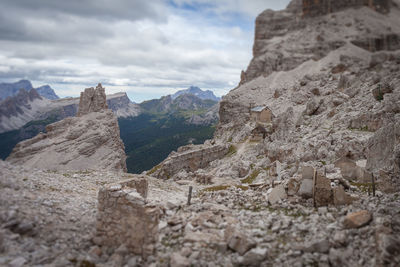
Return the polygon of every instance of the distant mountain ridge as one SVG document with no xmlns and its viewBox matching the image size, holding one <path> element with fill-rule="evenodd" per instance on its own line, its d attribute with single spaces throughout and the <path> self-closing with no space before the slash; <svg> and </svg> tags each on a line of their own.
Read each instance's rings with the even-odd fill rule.
<svg viewBox="0 0 400 267">
<path fill-rule="evenodd" d="M 136 104 L 132 102 L 124 92 L 112 94 L 106 96 L 108 108 L 112 110 L 118 118 L 121 137 L 125 145 L 125 151 L 128 156 L 127 162 L 128 172 L 139 173 L 154 166 L 164 159 L 171 151 L 175 150 L 180 146 L 190 143 L 199 144 L 212 137 L 219 118 L 218 110 L 219 106 L 218 102 L 203 95 L 204 91 L 195 89 L 190 91 L 197 93 L 205 99 L 199 97 L 187 90 L 174 98 L 170 95 Z M 0 158 L 6 158 L 17 143 L 23 140 L 34 137 L 40 132 L 45 132 L 46 125 L 59 121 L 67 117 L 74 117 L 78 110 L 79 98 L 66 98 L 51 100 L 38 95 L 37 89 L 32 88 L 29 92 L 23 89 L 16 95 L 0 102 Z M 22 85 L 29 87 L 30 83 L 22 81 Z"/>
<path fill-rule="evenodd" d="M 180 90 L 175 93 L 171 96 L 173 98 L 171 99 L 176 99 L 178 97 L 182 95 L 189 94 L 191 94 L 203 100 L 207 100 L 220 101 L 220 98 L 214 95 L 214 93 L 210 90 L 203 90 L 198 87 L 194 86 L 190 86 L 188 89 Z"/>
<path fill-rule="evenodd" d="M 29 92 L 30 90 L 34 88 L 29 80 L 21 80 L 14 83 L 0 83 L 0 100 L 3 100 L 7 98 L 7 97 L 11 97 L 17 95 L 20 89 L 24 89 Z M 49 85 L 45 85 L 40 87 L 36 88 L 37 93 L 41 96 L 47 99 L 54 100 L 59 98 L 54 91 Z"/>
<path fill-rule="evenodd" d="M 59 99 L 59 98 L 54 91 L 49 85 L 46 85 L 36 88 L 36 90 L 39 94 L 39 95 L 51 100 L 54 100 Z"/>
<path fill-rule="evenodd" d="M 210 99 L 202 99 L 199 97 L 189 93 L 187 94 L 181 94 L 175 98 L 171 95 L 164 96 L 159 99 L 154 99 L 142 102 L 139 105 L 144 113 L 147 113 L 161 115 L 179 115 L 184 118 L 188 124 L 201 125 L 212 125 L 218 121 L 218 108 L 214 108 L 218 106 L 218 102 Z"/>
<path fill-rule="evenodd" d="M 9 97 L 2 101 L 0 101 L 0 133 L 18 129 L 25 125 L 26 123 L 34 121 L 49 121 L 50 117 L 52 122 L 76 115 L 78 108 L 79 98 L 67 98 L 51 100 L 41 96 L 38 94 L 37 89 L 32 88 L 29 92 L 24 89 L 19 90 L 18 94 L 12 97 Z M 124 117 L 137 116 L 141 111 L 139 106 L 131 102 L 125 93 L 117 93 L 115 94 L 107 95 L 107 104 L 117 117 Z M 45 125 L 42 126 L 43 130 Z"/>
</svg>

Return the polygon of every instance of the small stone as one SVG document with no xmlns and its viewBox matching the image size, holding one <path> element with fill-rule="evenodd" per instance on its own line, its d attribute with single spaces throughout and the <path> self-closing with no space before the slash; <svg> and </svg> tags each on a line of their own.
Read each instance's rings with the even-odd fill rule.
<svg viewBox="0 0 400 267">
<path fill-rule="evenodd" d="M 322 240 L 314 242 L 304 248 L 303 249 L 304 252 L 308 252 L 312 253 L 316 252 L 321 253 L 328 253 L 330 248 L 330 243 L 329 241 L 325 239 L 326 240 Z"/>
<path fill-rule="evenodd" d="M 185 257 L 189 257 L 192 252 L 192 250 L 188 247 L 183 247 L 180 252 L 181 255 Z"/>
<path fill-rule="evenodd" d="M 127 263 L 127 267 L 134 267 L 139 266 L 138 263 L 138 259 L 137 257 L 133 257 L 129 259 Z"/>
<path fill-rule="evenodd" d="M 295 195 L 299 190 L 300 186 L 300 183 L 296 180 L 292 178 L 293 179 L 290 179 L 287 185 L 288 187 L 288 195 L 291 196 Z"/>
<path fill-rule="evenodd" d="M 272 232 L 278 232 L 280 230 L 282 222 L 281 224 L 281 221 L 276 221 L 273 225 L 271 229 Z"/>
<path fill-rule="evenodd" d="M 332 203 L 333 201 L 333 192 L 330 184 L 330 180 L 318 174 L 316 178 L 314 189 L 314 198 L 315 206 L 317 207 L 326 206 Z"/>
<path fill-rule="evenodd" d="M 284 185 L 280 185 L 276 187 L 275 187 L 268 196 L 268 200 L 271 205 L 272 205 L 282 200 L 287 198 L 287 195 L 285 190 Z"/>
<path fill-rule="evenodd" d="M 113 262 L 109 265 L 114 266 L 122 266 L 122 265 L 124 258 L 121 254 L 115 253 L 110 257 L 109 261 Z M 88 265 L 83 265 L 83 266 L 87 266 Z M 82 264 L 80 265 L 82 266 Z"/>
<path fill-rule="evenodd" d="M 360 211 L 351 213 L 346 216 L 343 223 L 344 227 L 345 228 L 349 229 L 350 228 L 359 228 L 366 225 L 372 220 L 372 216 L 370 212 L 366 210 L 362 210 Z"/>
<path fill-rule="evenodd" d="M 352 253 L 351 249 L 344 250 L 340 250 L 332 248 L 329 251 L 329 262 L 331 265 L 332 266 L 349 266 L 348 261 L 349 257 L 353 256 L 352 255 Z"/>
<path fill-rule="evenodd" d="M 333 188 L 333 199 L 334 203 L 336 206 L 343 205 L 348 205 L 352 204 L 353 200 L 353 199 L 350 195 L 345 192 L 342 186 L 338 186 L 338 187 Z"/>
<path fill-rule="evenodd" d="M 97 246 L 92 246 L 89 251 L 89 254 L 95 255 L 99 257 L 101 256 L 102 252 L 101 248 Z"/>
<path fill-rule="evenodd" d="M 184 257 L 178 253 L 177 254 L 176 252 L 171 255 L 170 264 L 171 266 L 176 267 L 183 267 L 190 266 L 190 262 L 188 258 Z"/>
<path fill-rule="evenodd" d="M 227 227 L 225 231 L 225 238 L 228 244 L 228 247 L 233 250 L 237 252 L 241 255 L 243 255 L 252 248 L 256 246 L 256 243 L 252 240 L 246 236 L 246 234 L 238 230 L 231 227 Z"/>
<path fill-rule="evenodd" d="M 347 236 L 345 232 L 343 231 L 339 231 L 334 234 L 333 241 L 334 241 L 336 246 L 345 246 L 347 243 Z"/>
<path fill-rule="evenodd" d="M 240 261 L 241 265 L 248 266 L 260 266 L 261 262 L 265 260 L 266 259 L 268 250 L 265 248 L 261 248 L 257 247 L 250 250 L 242 257 Z"/>
<path fill-rule="evenodd" d="M 321 95 L 320 94 L 320 92 L 318 88 L 313 88 L 311 91 L 311 93 L 317 96 Z"/>
<path fill-rule="evenodd" d="M 312 99 L 307 103 L 306 108 L 304 112 L 305 114 L 311 116 L 316 114 L 321 104 L 321 103 L 316 101 L 315 99 Z"/>
<path fill-rule="evenodd" d="M 318 213 L 322 215 L 322 214 L 326 214 L 328 211 L 327 207 L 319 207 L 318 209 Z"/>
<path fill-rule="evenodd" d="M 9 266 L 12 267 L 21 267 L 25 264 L 26 260 L 26 259 L 22 257 L 18 257 L 14 259 L 10 262 L 9 261 Z"/>
</svg>

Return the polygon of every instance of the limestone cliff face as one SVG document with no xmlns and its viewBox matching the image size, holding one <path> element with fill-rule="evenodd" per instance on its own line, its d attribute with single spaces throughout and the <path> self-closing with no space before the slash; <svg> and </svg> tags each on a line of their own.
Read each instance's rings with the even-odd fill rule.
<svg viewBox="0 0 400 267">
<path fill-rule="evenodd" d="M 139 105 L 131 102 L 126 93 L 122 92 L 120 93 L 113 94 L 107 96 L 107 104 L 109 109 L 111 109 L 118 118 L 123 117 L 133 117 L 137 116 L 141 113 L 141 109 Z"/>
<path fill-rule="evenodd" d="M 321 160 L 333 174 L 336 170 L 332 164 L 339 159 L 345 157 L 357 162 L 375 174 L 377 180 L 383 190 L 400 188 L 400 180 L 396 178 L 399 170 L 398 133 L 400 93 L 400 8 L 399 1 L 303 1 L 296 0 L 291 2 L 285 10 L 277 11 L 266 10 L 259 15 L 256 21 L 255 40 L 253 50 L 254 56 L 242 78 L 240 85 L 229 92 L 220 103 L 220 121 L 215 133 L 213 142 L 217 144 L 229 142 L 238 147 L 240 161 L 230 162 L 231 166 L 227 167 L 220 163 L 216 164 L 208 173 L 229 173 L 234 176 L 253 164 L 272 167 L 275 161 L 282 163 L 288 169 L 280 168 L 278 177 L 291 177 L 298 172 L 298 166 L 305 163 L 319 167 Z M 257 106 L 267 106 L 275 116 L 270 125 L 262 125 L 268 134 L 254 148 L 247 144 L 259 122 L 252 120 L 250 109 Z M 243 149 L 248 149 L 247 154 L 240 153 Z"/>
<path fill-rule="evenodd" d="M 70 117 L 58 122 L 48 125 L 46 128 L 47 133 L 42 133 L 33 138 L 17 144 L 7 161 L 33 168 L 56 170 L 78 170 L 95 169 L 119 171 L 126 171 L 124 146 L 120 138 L 118 122 L 112 111 L 107 108 L 104 89 L 100 84 L 95 88 L 88 88 L 81 95 L 81 100 L 79 106 L 79 116 L 75 117 Z"/>
<path fill-rule="evenodd" d="M 393 28 L 391 24 L 379 19 L 380 16 L 373 13 L 385 14 L 391 12 L 391 0 L 356 0 L 352 1 L 314 0 L 293 0 L 285 10 L 279 11 L 266 10 L 259 15 L 256 20 L 254 44 L 253 49 L 253 57 L 246 71 L 242 75 L 240 85 L 262 75 L 266 76 L 275 71 L 285 71 L 290 70 L 309 60 L 319 60 L 332 51 L 350 42 L 357 46 L 370 51 L 393 50 L 400 48 L 400 32 L 397 26 Z M 392 6 L 397 9 L 397 3 Z M 366 17 L 368 12 L 372 17 Z M 346 16 L 352 16 L 352 20 Z"/>
<path fill-rule="evenodd" d="M 384 13 L 389 13 L 390 9 L 391 0 L 354 0 L 350 1 L 346 0 L 303 0 L 302 11 L 304 17 L 307 17 L 323 15 L 339 11 L 348 8 L 353 7 L 357 8 L 358 7 L 367 6 L 379 12 Z"/>
</svg>

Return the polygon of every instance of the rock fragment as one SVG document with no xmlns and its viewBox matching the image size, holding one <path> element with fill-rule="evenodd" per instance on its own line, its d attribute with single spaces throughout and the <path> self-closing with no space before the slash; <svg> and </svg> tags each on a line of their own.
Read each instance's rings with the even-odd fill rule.
<svg viewBox="0 0 400 267">
<path fill-rule="evenodd" d="M 351 228 L 359 228 L 366 225 L 372 220 L 372 216 L 370 212 L 366 210 L 362 210 L 360 211 L 351 213 L 346 216 L 343 222 L 343 226 L 348 229 Z"/>
<path fill-rule="evenodd" d="M 287 195 L 283 184 L 281 184 L 272 189 L 272 190 L 268 196 L 268 202 L 272 205 L 282 200 L 287 198 Z"/>
<path fill-rule="evenodd" d="M 314 188 L 314 203 L 316 207 L 326 206 L 332 203 L 333 203 L 333 194 L 330 180 L 326 178 L 319 174 L 316 176 Z"/>
<path fill-rule="evenodd" d="M 225 231 L 225 240 L 227 241 L 228 245 L 229 248 L 237 252 L 241 255 L 243 255 L 252 248 L 256 246 L 256 243 L 246 235 L 246 234 L 231 226 L 229 226 Z"/>
<path fill-rule="evenodd" d="M 171 254 L 170 265 L 173 267 L 185 267 L 190 266 L 190 262 L 189 259 L 176 252 Z"/>
</svg>

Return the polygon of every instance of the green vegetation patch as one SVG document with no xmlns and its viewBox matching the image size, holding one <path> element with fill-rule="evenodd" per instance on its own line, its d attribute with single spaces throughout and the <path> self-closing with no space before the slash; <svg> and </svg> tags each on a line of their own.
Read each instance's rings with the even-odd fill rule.
<svg viewBox="0 0 400 267">
<path fill-rule="evenodd" d="M 348 129 L 351 131 L 355 131 L 370 132 L 374 132 L 374 131 L 369 129 L 368 126 L 362 126 L 364 127 L 357 128 L 349 127 Z"/>
<path fill-rule="evenodd" d="M 360 191 L 365 193 L 369 191 L 370 189 L 372 192 L 372 183 L 364 183 L 354 182 L 350 182 L 350 184 L 358 188 Z"/>
<path fill-rule="evenodd" d="M 150 175 L 154 173 L 162 167 L 162 165 L 160 164 L 155 166 L 154 166 L 152 169 L 145 174 Z"/>
<path fill-rule="evenodd" d="M 248 190 L 250 188 L 247 186 L 239 185 L 235 185 L 235 187 L 240 189 L 244 191 Z"/>
<path fill-rule="evenodd" d="M 217 185 L 217 186 L 208 187 L 201 190 L 202 193 L 207 192 L 216 192 L 220 191 L 227 190 L 227 189 L 232 187 L 232 185 Z M 248 186 L 238 185 L 233 185 L 236 188 L 240 189 L 244 191 L 248 190 L 249 188 Z"/>
<path fill-rule="evenodd" d="M 209 188 L 205 188 L 201 191 L 208 192 L 213 192 L 225 190 L 231 187 L 230 185 L 217 185 L 219 186 L 207 187 Z"/>
<path fill-rule="evenodd" d="M 237 149 L 234 145 L 230 145 L 227 153 L 227 156 L 231 156 L 236 153 L 237 153 Z"/>
<path fill-rule="evenodd" d="M 242 183 L 248 184 L 252 184 L 256 178 L 257 178 L 261 171 L 262 170 L 259 169 L 255 170 L 247 177 L 246 178 L 241 180 Z"/>
</svg>

